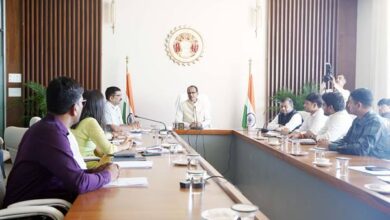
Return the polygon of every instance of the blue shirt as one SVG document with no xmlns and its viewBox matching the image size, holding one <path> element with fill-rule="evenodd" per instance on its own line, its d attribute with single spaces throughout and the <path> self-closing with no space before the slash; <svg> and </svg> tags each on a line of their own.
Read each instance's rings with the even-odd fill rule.
<svg viewBox="0 0 390 220">
<path fill-rule="evenodd" d="M 48 115 L 40 121 L 27 130 L 21 141 L 15 161 L 7 182 L 6 194 L 4 200 L 4 207 L 16 202 L 32 199 L 51 198 L 62 198 L 72 203 L 78 194 L 98 189 L 110 182 L 110 173 L 106 170 L 95 173 L 89 173 L 85 170 L 82 170 L 74 159 L 67 136 L 68 130 L 61 121 L 57 119 L 52 115 Z"/>
<path fill-rule="evenodd" d="M 390 159 L 390 135 L 387 130 L 385 125 L 383 119 L 379 117 L 376 113 L 368 112 L 361 118 L 355 118 L 352 124 L 345 137 L 330 144 L 329 147 L 330 150 L 338 151 L 339 153 L 346 154 L 358 155 L 367 156 L 374 156 L 380 158 L 385 158 Z"/>
</svg>

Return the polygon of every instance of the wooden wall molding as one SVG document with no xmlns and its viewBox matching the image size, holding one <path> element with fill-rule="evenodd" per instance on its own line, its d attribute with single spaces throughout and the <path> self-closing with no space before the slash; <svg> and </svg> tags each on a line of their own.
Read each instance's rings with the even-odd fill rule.
<svg viewBox="0 0 390 220">
<path fill-rule="evenodd" d="M 268 55 L 267 74 L 267 97 L 272 97 L 276 92 L 282 88 L 287 88 L 297 92 L 301 89 L 304 84 L 309 82 L 313 83 L 320 84 L 325 73 L 325 63 L 329 62 L 333 65 L 335 73 L 340 73 L 345 74 L 348 82 L 347 87 L 352 89 L 355 81 L 356 45 L 357 0 L 271 0 L 268 5 L 268 46 L 267 51 Z M 272 106 L 270 98 L 268 98 L 267 107 Z"/>
</svg>

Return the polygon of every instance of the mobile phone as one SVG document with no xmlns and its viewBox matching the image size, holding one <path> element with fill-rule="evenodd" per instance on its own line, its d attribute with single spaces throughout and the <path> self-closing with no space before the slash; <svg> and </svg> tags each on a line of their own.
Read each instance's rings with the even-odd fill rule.
<svg viewBox="0 0 390 220">
<path fill-rule="evenodd" d="M 385 167 L 371 166 L 366 166 L 365 169 L 371 171 L 390 171 L 390 169 Z"/>
</svg>

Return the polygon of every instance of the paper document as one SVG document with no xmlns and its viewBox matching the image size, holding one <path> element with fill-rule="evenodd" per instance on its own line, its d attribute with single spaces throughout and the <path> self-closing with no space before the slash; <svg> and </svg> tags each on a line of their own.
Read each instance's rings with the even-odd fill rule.
<svg viewBox="0 0 390 220">
<path fill-rule="evenodd" d="M 300 143 L 300 144 L 307 145 L 315 145 L 317 142 L 315 140 L 311 139 L 298 139 Z"/>
<path fill-rule="evenodd" d="M 100 161 L 101 158 L 100 157 L 92 156 L 85 156 L 87 157 L 83 157 L 83 158 L 85 162 L 94 161 Z"/>
<path fill-rule="evenodd" d="M 120 168 L 151 168 L 153 165 L 153 161 L 118 161 L 113 163 L 117 164 Z"/>
<path fill-rule="evenodd" d="M 371 171 L 366 169 L 366 166 L 350 166 L 349 169 L 358 171 L 366 173 L 377 176 L 383 176 L 390 175 L 390 171 Z"/>
<path fill-rule="evenodd" d="M 146 177 L 135 177 L 133 178 L 119 178 L 116 180 L 109 183 L 104 186 L 105 188 L 120 187 L 147 187 L 148 185 L 148 181 Z"/>
</svg>

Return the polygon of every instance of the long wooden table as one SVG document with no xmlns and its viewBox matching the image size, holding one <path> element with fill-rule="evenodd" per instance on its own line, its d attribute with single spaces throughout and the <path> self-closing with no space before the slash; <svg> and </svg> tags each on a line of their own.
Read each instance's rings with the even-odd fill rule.
<svg viewBox="0 0 390 220">
<path fill-rule="evenodd" d="M 269 145 L 267 140 L 257 140 L 257 131 L 201 130 L 176 131 L 188 142 L 192 143 L 194 148 L 198 150 L 200 154 L 206 153 L 205 157 L 214 166 L 227 171 L 224 175 L 228 177 L 239 189 L 271 219 L 390 219 L 390 196 L 374 192 L 365 188 L 364 184 L 375 183 L 384 183 L 374 176 L 349 169 L 349 174 L 345 177 L 339 177 L 336 168 L 336 157 L 343 156 L 351 158 L 349 166 L 357 166 L 376 165 L 390 168 L 390 162 L 372 157 L 364 157 L 338 154 L 337 152 L 327 152 L 326 156 L 332 162 L 332 166 L 324 168 L 318 167 L 313 164 L 315 152 L 310 150 L 314 145 L 302 145 L 302 149 L 310 153 L 306 156 L 294 156 L 274 146 Z"/>
<path fill-rule="evenodd" d="M 235 203 L 250 203 L 250 201 L 236 188 L 226 180 L 218 178 L 208 180 L 206 187 L 202 190 L 194 193 L 186 189 L 180 189 L 179 182 L 185 179 L 187 168 L 173 165 L 171 161 L 182 155 L 166 155 L 147 158 L 153 161 L 153 167 L 150 169 L 121 169 L 120 173 L 120 177 L 147 177 L 149 184 L 147 188 L 103 188 L 96 191 L 83 194 L 78 196 L 64 219 L 163 219 L 201 219 L 201 212 L 208 209 L 215 208 L 228 208 Z M 200 163 L 202 167 L 210 175 L 221 175 L 207 161 L 201 158 Z M 187 152 L 192 153 L 195 151 L 188 145 L 177 135 L 173 134 L 175 140 L 183 146 Z M 143 134 L 141 142 L 146 146 L 151 146 L 153 141 L 150 135 Z M 259 211 L 255 214 L 257 219 L 268 219 L 264 214 Z"/>
</svg>

